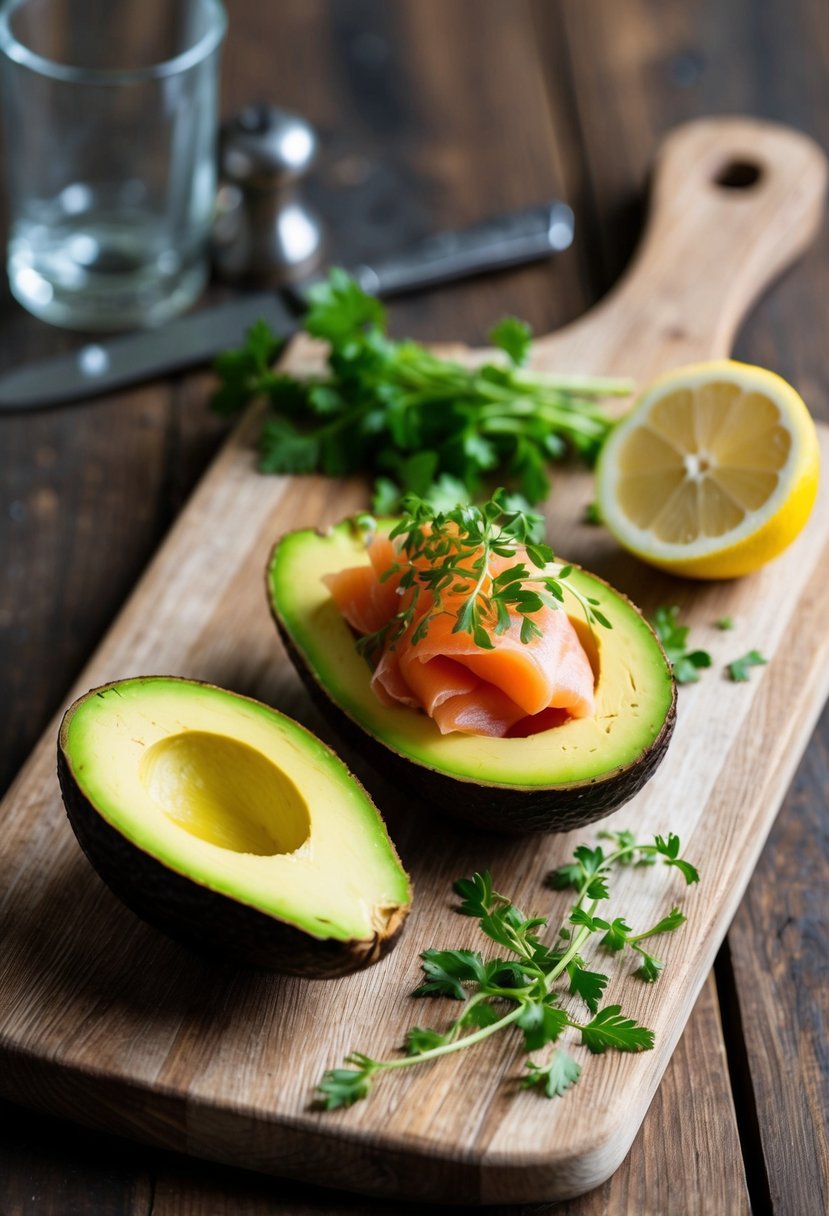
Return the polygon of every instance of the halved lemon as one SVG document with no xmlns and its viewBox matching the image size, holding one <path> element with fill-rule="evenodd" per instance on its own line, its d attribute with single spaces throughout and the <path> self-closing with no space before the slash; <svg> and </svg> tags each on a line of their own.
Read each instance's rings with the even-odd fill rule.
<svg viewBox="0 0 829 1216">
<path fill-rule="evenodd" d="M 819 480 L 819 447 L 814 423 L 801 397 L 784 379 L 765 369 L 726 359 L 679 368 L 655 381 L 609 435 L 597 466 L 597 495 L 603 520 L 621 544 L 646 562 L 680 575 L 704 579 L 730 578 L 754 571 L 779 554 L 800 533 L 814 505 Z"/>
</svg>

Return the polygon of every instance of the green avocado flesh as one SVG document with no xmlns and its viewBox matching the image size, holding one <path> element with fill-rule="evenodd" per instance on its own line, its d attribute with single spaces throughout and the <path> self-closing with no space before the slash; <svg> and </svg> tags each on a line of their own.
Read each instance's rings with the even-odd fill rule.
<svg viewBox="0 0 829 1216">
<path fill-rule="evenodd" d="M 320 969 L 348 970 L 377 958 L 403 922 L 411 897 L 410 886 L 378 812 L 362 787 L 327 746 L 297 723 L 261 703 L 208 685 L 167 676 L 123 680 L 90 692 L 67 711 L 59 738 L 59 772 L 69 817 L 91 861 L 114 890 L 171 935 L 198 941 L 206 950 L 228 944 L 241 961 L 314 974 L 312 939 L 333 944 Z M 149 868 L 143 889 L 134 873 L 142 864 Z"/>
<path fill-rule="evenodd" d="M 354 637 L 321 579 L 325 574 L 368 561 L 359 533 L 348 520 L 324 535 L 309 529 L 287 534 L 276 546 L 269 565 L 268 583 L 273 613 L 294 658 L 332 703 L 363 731 L 414 764 L 461 781 L 508 790 L 529 791 L 600 783 L 605 776 L 634 768 L 656 745 L 663 751 L 673 723 L 675 688 L 670 667 L 651 628 L 630 601 L 596 577 L 575 567 L 569 581 L 585 596 L 595 597 L 613 629 L 596 626 L 591 635 L 576 599 L 566 606 L 596 673 L 596 716 L 571 720 L 553 729 L 530 737 L 497 739 L 456 733 L 442 735 L 427 715 L 407 707 L 387 708 L 376 698 L 370 686 L 370 669 L 355 647 Z"/>
</svg>

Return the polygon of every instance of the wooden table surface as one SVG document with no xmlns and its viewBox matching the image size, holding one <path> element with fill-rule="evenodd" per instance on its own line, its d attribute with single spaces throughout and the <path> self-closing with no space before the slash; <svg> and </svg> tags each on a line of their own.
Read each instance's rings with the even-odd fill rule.
<svg viewBox="0 0 829 1216">
<path fill-rule="evenodd" d="M 392 331 L 426 340 L 458 339 L 479 345 L 493 321 L 511 311 L 544 333 L 576 317 L 605 292 L 630 257 L 641 224 L 649 163 L 659 138 L 676 123 L 707 114 L 744 113 L 792 124 L 829 146 L 829 12 L 823 0 L 683 0 L 281 0 L 279 6 L 233 0 L 223 70 L 223 111 L 263 98 L 301 111 L 321 130 L 322 154 L 313 185 L 314 198 L 332 220 L 332 257 L 349 260 L 428 231 L 559 196 L 575 207 L 576 246 L 553 261 L 393 304 Z M 723 948 L 627 1161 L 601 1189 L 559 1208 L 569 1213 L 823 1213 L 829 1206 L 827 995 L 829 851 L 829 718 L 823 715 Z M 225 426 L 207 411 L 211 374 L 200 371 L 64 410 L 0 419 L 0 556 L 0 786 L 9 784 L 114 616 L 224 436 Z M 324 1216 L 408 1213 L 416 1209 L 263 1178 L 101 1137 L 9 1105 L 0 1105 L 0 1214 L 171 1216 Z M 829 243 L 826 234 L 756 308 L 738 339 L 736 357 L 770 366 L 796 384 L 817 417 L 829 421 L 829 366 L 826 343 Z M 83 339 L 39 324 L 19 309 L 3 287 L 0 366 L 77 347 Z"/>
</svg>

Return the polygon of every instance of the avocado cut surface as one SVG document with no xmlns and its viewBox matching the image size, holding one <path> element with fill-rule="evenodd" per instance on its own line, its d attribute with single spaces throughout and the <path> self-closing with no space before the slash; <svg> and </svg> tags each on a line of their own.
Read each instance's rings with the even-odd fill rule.
<svg viewBox="0 0 829 1216">
<path fill-rule="evenodd" d="M 313 695 L 347 737 L 366 746 L 376 764 L 420 782 L 422 792 L 454 812 L 486 826 L 511 830 L 567 830 L 609 813 L 631 797 L 651 774 L 667 748 L 675 717 L 675 686 L 668 661 L 650 626 L 626 597 L 595 576 L 574 566 L 570 580 L 581 594 L 596 598 L 613 628 L 588 630 L 574 600 L 571 616 L 596 674 L 596 714 L 526 738 L 494 738 L 457 733 L 443 735 L 425 713 L 381 704 L 370 687 L 370 668 L 355 647 L 355 639 L 322 581 L 323 575 L 368 561 L 359 532 L 347 520 L 323 535 L 309 528 L 287 534 L 276 545 L 268 567 L 268 587 L 273 615 L 287 648 Z"/>
<path fill-rule="evenodd" d="M 84 695 L 66 712 L 59 735 L 58 764 L 61 787 L 71 824 L 90 860 L 110 887 L 138 913 L 168 933 L 208 953 L 226 953 L 238 962 L 317 977 L 343 973 L 375 961 L 391 946 L 412 900 L 410 886 L 381 818 L 366 792 L 335 754 L 302 726 L 263 704 L 206 684 L 171 677 L 142 677 L 115 682 Z"/>
</svg>

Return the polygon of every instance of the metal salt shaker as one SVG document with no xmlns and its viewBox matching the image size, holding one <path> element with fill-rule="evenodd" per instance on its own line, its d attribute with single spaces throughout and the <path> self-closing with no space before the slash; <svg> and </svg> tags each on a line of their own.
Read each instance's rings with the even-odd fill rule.
<svg viewBox="0 0 829 1216">
<path fill-rule="evenodd" d="M 301 197 L 300 184 L 315 160 L 318 142 L 314 130 L 303 118 L 268 103 L 249 106 L 223 124 L 220 135 L 219 164 L 220 185 L 213 236 L 213 260 L 218 273 L 226 279 L 265 282 L 289 282 L 306 276 L 320 260 L 323 243 L 322 226 L 317 216 Z"/>
</svg>

